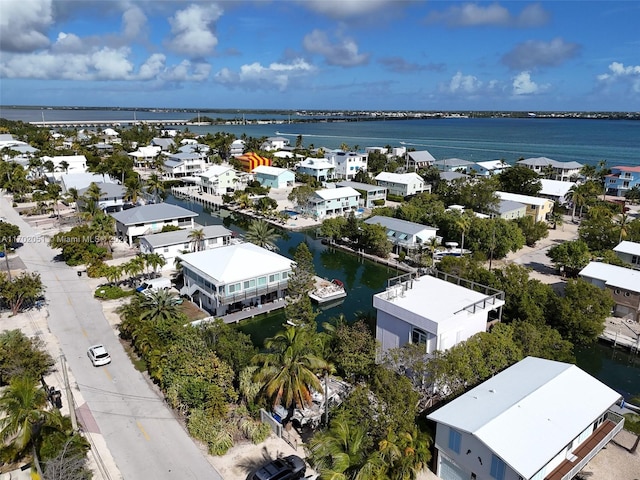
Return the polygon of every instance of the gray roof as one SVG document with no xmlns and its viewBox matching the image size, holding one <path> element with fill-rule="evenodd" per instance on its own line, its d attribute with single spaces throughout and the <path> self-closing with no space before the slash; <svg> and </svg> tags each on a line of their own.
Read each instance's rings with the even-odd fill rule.
<svg viewBox="0 0 640 480">
<path fill-rule="evenodd" d="M 440 179 L 446 181 L 450 181 L 461 178 L 467 178 L 470 176 L 459 172 L 447 171 L 445 172 L 440 172 Z"/>
<path fill-rule="evenodd" d="M 456 158 L 448 158 L 450 159 L 439 160 L 434 162 L 434 165 L 439 166 L 458 167 L 465 167 L 469 165 L 473 165 L 475 163 L 470 161 Z"/>
<path fill-rule="evenodd" d="M 417 163 L 432 163 L 436 161 L 432 154 L 426 150 L 422 151 L 412 151 L 407 153 L 412 160 Z"/>
<path fill-rule="evenodd" d="M 179 153 L 170 154 L 167 159 L 181 161 L 195 159 L 201 159 L 203 155 L 197 153 L 189 152 L 177 152 Z"/>
<path fill-rule="evenodd" d="M 357 182 L 349 181 L 341 181 L 336 183 L 337 186 L 342 187 L 350 187 L 356 190 L 360 190 L 368 192 L 375 191 L 386 190 L 386 187 L 375 185 Z"/>
<path fill-rule="evenodd" d="M 170 168 L 173 168 L 183 164 L 183 161 L 175 159 L 168 159 L 164 161 L 164 165 Z"/>
<path fill-rule="evenodd" d="M 384 216 L 374 216 L 365 220 L 365 223 L 370 224 L 377 224 L 381 225 L 387 229 L 409 234 L 414 235 L 424 230 L 437 230 L 437 228 L 403 220 Z"/>
<path fill-rule="evenodd" d="M 198 214 L 182 207 L 165 203 L 150 204 L 137 207 L 119 212 L 115 212 L 111 214 L 117 221 L 125 225 L 131 225 L 143 223 L 148 223 L 156 221 L 172 220 L 178 218 L 193 217 L 197 217 Z"/>
<path fill-rule="evenodd" d="M 157 137 L 152 139 L 152 145 L 154 145 L 162 147 L 163 149 L 168 148 L 174 145 L 175 143 L 173 139 L 169 138 L 161 138 Z"/>
<path fill-rule="evenodd" d="M 189 242 L 192 240 L 188 237 L 195 229 L 181 229 L 177 231 L 159 233 L 155 234 L 147 235 L 141 237 L 154 248 L 156 248 Z M 210 225 L 212 226 L 197 227 L 197 229 L 202 229 L 205 235 L 203 239 L 204 240 L 222 237 L 232 236 L 233 232 L 220 225 Z"/>
<path fill-rule="evenodd" d="M 562 162 L 547 158 L 548 157 L 536 157 L 534 158 L 530 158 L 518 161 L 517 164 L 532 166 L 540 166 L 538 167 L 550 166 L 561 169 L 579 169 L 584 166 L 578 162 L 573 161 L 567 162 Z"/>
<path fill-rule="evenodd" d="M 640 243 L 628 241 L 623 241 L 617 245 L 617 246 L 612 250 L 616 252 L 623 253 L 640 256 Z"/>
<path fill-rule="evenodd" d="M 113 183 L 93 182 L 100 188 L 101 192 L 100 198 L 109 198 L 113 197 L 120 198 L 124 197 L 125 193 L 125 188 L 121 185 Z M 90 186 L 78 190 L 79 195 L 84 195 L 90 187 Z"/>
<path fill-rule="evenodd" d="M 522 203 L 509 200 L 500 200 L 498 206 L 498 210 L 499 214 L 503 214 L 509 212 L 522 209 L 522 208 L 526 208 L 526 205 Z"/>
</svg>

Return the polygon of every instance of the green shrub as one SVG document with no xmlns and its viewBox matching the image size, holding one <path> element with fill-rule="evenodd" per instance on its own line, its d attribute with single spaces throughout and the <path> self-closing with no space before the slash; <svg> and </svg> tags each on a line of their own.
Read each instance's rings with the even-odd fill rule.
<svg viewBox="0 0 640 480">
<path fill-rule="evenodd" d="M 387 200 L 389 201 L 396 202 L 402 202 L 404 201 L 404 197 L 397 195 L 389 194 L 388 192 L 387 196 Z"/>
<path fill-rule="evenodd" d="M 383 199 L 377 199 L 373 201 L 374 206 L 380 207 L 385 205 L 385 200 Z"/>
<path fill-rule="evenodd" d="M 108 269 L 108 265 L 101 260 L 97 260 L 90 264 L 87 268 L 87 275 L 91 278 L 97 278 L 106 276 Z"/>
<path fill-rule="evenodd" d="M 132 290 L 123 290 L 121 287 L 108 285 L 106 286 L 99 287 L 95 292 L 94 296 L 102 300 L 111 300 L 121 298 L 132 295 L 135 292 Z"/>
</svg>

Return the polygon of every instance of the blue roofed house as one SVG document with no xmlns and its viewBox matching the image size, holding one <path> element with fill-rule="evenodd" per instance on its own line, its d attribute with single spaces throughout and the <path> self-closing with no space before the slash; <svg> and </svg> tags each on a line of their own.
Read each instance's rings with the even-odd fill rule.
<svg viewBox="0 0 640 480">
<path fill-rule="evenodd" d="M 254 168 L 252 172 L 254 175 L 255 180 L 259 182 L 261 186 L 278 189 L 293 186 L 295 179 L 295 175 L 292 171 L 278 167 L 268 166 L 259 166 Z"/>
<path fill-rule="evenodd" d="M 437 236 L 437 228 L 390 217 L 382 216 L 374 216 L 365 220 L 365 223 L 373 225 L 376 224 L 383 226 L 386 230 L 387 238 L 396 246 L 409 252 L 414 251 L 422 246 L 426 247 L 433 238 L 440 240 Z"/>
<path fill-rule="evenodd" d="M 390 195 L 392 195 L 404 197 L 427 191 L 430 191 L 430 185 L 426 184 L 421 176 L 414 172 L 399 174 L 401 173 L 382 172 L 375 176 L 376 183 L 381 187 L 385 187 Z"/>
<path fill-rule="evenodd" d="M 160 147 L 162 151 L 168 151 L 172 149 L 175 145 L 175 141 L 171 138 L 158 137 L 154 137 L 151 142 L 151 146 L 155 146 Z"/>
<path fill-rule="evenodd" d="M 611 173 L 605 177 L 605 183 L 607 191 L 607 194 L 616 196 L 623 197 L 627 191 L 637 186 L 640 186 L 640 166 L 630 167 L 632 166 L 617 166 L 611 168 Z"/>
<path fill-rule="evenodd" d="M 427 418 L 436 423 L 435 448 L 436 475 L 443 480 L 571 480 L 623 428 L 624 418 L 611 410 L 622 396 L 575 365 L 533 357 L 527 357 L 429 414 Z"/>
<path fill-rule="evenodd" d="M 281 255 L 250 243 L 240 243 L 203 251 L 179 255 L 183 271 L 184 285 L 180 291 L 182 295 L 187 295 L 197 304 L 215 316 L 221 316 L 247 308 L 256 308 L 269 302 L 281 302 L 283 308 L 293 261 Z"/>
<path fill-rule="evenodd" d="M 351 181 L 340 181 L 335 184 L 339 187 L 351 187 L 361 194 L 359 206 L 365 208 L 373 208 L 376 206 L 380 206 L 384 205 L 387 193 L 387 189 L 381 186 Z"/>
<path fill-rule="evenodd" d="M 116 234 L 132 245 L 135 239 L 141 236 L 160 232 L 165 225 L 171 225 L 183 228 L 189 228 L 193 229 L 195 225 L 194 220 L 199 214 L 179 206 L 166 203 L 152 204 L 144 205 L 118 212 L 110 213 L 116 222 Z"/>
<path fill-rule="evenodd" d="M 296 165 L 296 172 L 301 174 L 308 175 L 320 182 L 330 180 L 334 178 L 335 166 L 325 158 L 318 158 L 308 157 Z"/>
<path fill-rule="evenodd" d="M 200 181 L 200 187 L 204 193 L 215 195 L 220 195 L 226 193 L 228 189 L 235 188 L 237 181 L 237 173 L 230 165 L 212 165 L 199 175 Z"/>
<path fill-rule="evenodd" d="M 321 219 L 333 215 L 343 215 L 358 209 L 359 203 L 360 193 L 351 187 L 338 187 L 336 188 L 329 188 L 315 191 L 312 197 L 308 199 L 306 205 L 300 205 L 302 213 L 309 215 L 317 219 Z"/>
</svg>

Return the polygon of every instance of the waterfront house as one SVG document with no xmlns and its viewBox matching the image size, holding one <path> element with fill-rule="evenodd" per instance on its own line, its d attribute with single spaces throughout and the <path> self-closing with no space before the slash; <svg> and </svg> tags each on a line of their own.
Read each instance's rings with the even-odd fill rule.
<svg viewBox="0 0 640 480">
<path fill-rule="evenodd" d="M 542 186 L 542 188 L 537 196 L 544 198 L 547 198 L 564 206 L 570 200 L 570 190 L 577 184 L 574 182 L 545 179 L 540 179 Z"/>
<path fill-rule="evenodd" d="M 613 250 L 620 259 L 628 266 L 635 269 L 640 269 L 640 243 L 628 241 L 621 241 Z"/>
<path fill-rule="evenodd" d="M 88 187 L 92 183 L 102 184 L 103 183 L 113 183 L 113 181 L 109 175 L 98 174 L 86 172 L 87 173 L 76 173 L 60 174 L 60 183 L 63 193 L 69 193 L 69 190 L 73 188 L 79 191 Z"/>
<path fill-rule="evenodd" d="M 325 158 L 318 158 L 308 157 L 296 165 L 296 172 L 300 174 L 308 175 L 321 182 L 333 179 L 334 177 L 335 166 Z"/>
<path fill-rule="evenodd" d="M 389 152 L 388 149 L 389 148 L 377 146 L 367 146 L 369 147 L 365 147 L 364 151 L 368 154 L 371 153 L 375 153 L 384 155 L 388 155 Z"/>
<path fill-rule="evenodd" d="M 406 250 L 407 252 L 414 251 L 422 246 L 426 248 L 433 238 L 436 238 L 437 228 L 390 217 L 382 216 L 374 216 L 365 220 L 365 223 L 373 225 L 376 224 L 383 226 L 386 231 L 387 239 L 399 248 Z"/>
<path fill-rule="evenodd" d="M 477 162 L 472 165 L 468 166 L 467 171 L 469 173 L 474 173 L 481 176 L 496 175 L 501 173 L 505 170 L 511 166 L 503 160 L 492 160 L 490 161 L 485 161 Z"/>
<path fill-rule="evenodd" d="M 624 197 L 626 192 L 636 186 L 640 186 L 640 166 L 631 167 L 629 166 L 617 166 L 611 168 L 611 173 L 605 177 L 605 183 L 608 195 Z"/>
<path fill-rule="evenodd" d="M 601 288 L 611 292 L 615 304 L 613 314 L 618 317 L 624 317 L 635 322 L 640 322 L 640 270 L 622 267 L 601 262 L 591 262 L 579 272 L 579 276 L 588 282 Z"/>
<path fill-rule="evenodd" d="M 458 172 L 446 171 L 441 171 L 439 175 L 441 181 L 445 181 L 449 182 L 460 179 L 465 179 L 469 178 L 469 175 L 462 173 Z"/>
<path fill-rule="evenodd" d="M 361 170 L 367 170 L 368 155 L 365 153 L 349 152 L 345 152 L 341 150 L 330 150 L 325 152 L 324 156 L 334 167 L 334 174 L 336 179 L 353 180 L 356 174 Z"/>
<path fill-rule="evenodd" d="M 466 340 L 477 333 L 486 331 L 491 321 L 499 319 L 501 315 L 501 308 L 504 304 L 504 293 L 451 275 L 441 274 L 441 278 L 428 275 L 415 278 L 408 274 L 389 281 L 389 285 L 386 290 L 373 296 L 373 305 L 377 312 L 376 337 L 383 353 L 410 343 L 424 345 L 426 354 L 433 354 L 436 350 L 444 351 Z"/>
<path fill-rule="evenodd" d="M 273 188 L 283 188 L 293 186 L 295 179 L 295 175 L 292 171 L 278 167 L 268 166 L 258 166 L 253 171 L 255 180 L 259 182 L 261 186 Z"/>
<path fill-rule="evenodd" d="M 175 142 L 172 138 L 168 138 L 156 137 L 157 138 L 153 138 L 151 142 L 151 146 L 155 146 L 160 147 L 161 151 L 166 152 L 170 151 L 171 149 L 175 147 Z"/>
<path fill-rule="evenodd" d="M 521 203 L 527 206 L 527 215 L 533 216 L 536 222 L 542 222 L 546 220 L 546 215 L 552 212 L 554 202 L 548 199 L 537 197 L 519 194 L 498 191 L 496 194 L 501 200 L 506 200 Z"/>
<path fill-rule="evenodd" d="M 236 139 L 231 143 L 229 153 L 232 156 L 238 156 L 243 154 L 244 152 L 245 144 L 244 140 L 240 139 Z"/>
<path fill-rule="evenodd" d="M 123 209 L 125 202 L 126 190 L 122 185 L 114 183 L 102 182 L 95 182 L 95 184 L 100 190 L 100 198 L 98 201 L 98 208 L 107 213 L 120 211 Z M 83 199 L 92 184 L 77 191 L 79 195 L 78 204 L 80 210 L 86 202 Z"/>
<path fill-rule="evenodd" d="M 183 228 L 194 228 L 195 225 L 194 220 L 199 214 L 179 206 L 165 203 L 143 205 L 111 214 L 114 218 L 116 222 L 116 234 L 132 246 L 134 240 L 141 236 L 161 232 L 164 225 L 171 225 Z"/>
<path fill-rule="evenodd" d="M 357 210 L 359 203 L 360 193 L 351 187 L 338 187 L 336 188 L 328 188 L 315 191 L 313 196 L 307 200 L 307 204 L 300 206 L 302 213 L 309 215 L 317 219 L 322 219 L 328 216 L 335 215 L 344 215 L 351 211 Z"/>
<path fill-rule="evenodd" d="M 134 163 L 134 167 L 141 168 L 146 168 L 153 164 L 161 151 L 161 146 L 145 146 L 139 147 L 136 151 L 126 154 L 133 159 Z"/>
<path fill-rule="evenodd" d="M 352 188 L 360 193 L 361 197 L 360 196 L 359 206 L 363 208 L 373 208 L 376 206 L 382 206 L 385 202 L 387 191 L 385 187 L 364 183 L 349 181 L 340 181 L 335 184 L 339 187 L 348 187 Z"/>
<path fill-rule="evenodd" d="M 431 153 L 426 150 L 420 151 L 411 151 L 406 153 L 406 167 L 408 171 L 413 171 L 427 168 L 432 166 L 436 160 Z"/>
<path fill-rule="evenodd" d="M 260 149 L 266 151 L 276 151 L 281 150 L 289 146 L 289 139 L 279 136 L 273 137 L 268 137 L 261 145 Z"/>
<path fill-rule="evenodd" d="M 183 229 L 175 231 L 152 234 L 140 237 L 139 244 L 140 252 L 144 254 L 159 254 L 165 259 L 166 263 L 163 269 L 168 270 L 175 268 L 175 259 L 180 254 L 204 250 L 221 247 L 229 244 L 234 233 L 221 225 L 216 225 L 204 226 L 196 225 L 193 229 Z M 202 229 L 204 235 L 201 241 L 196 242 L 190 237 L 194 230 Z"/>
<path fill-rule="evenodd" d="M 436 475 L 443 480 L 570 480 L 623 428 L 624 418 L 610 410 L 622 396 L 575 365 L 533 357 L 527 357 L 429 414 L 427 418 L 436 423 L 435 448 Z"/>
<path fill-rule="evenodd" d="M 200 181 L 200 186 L 203 192 L 214 195 L 222 195 L 231 189 L 235 188 L 237 180 L 237 175 L 235 170 L 231 166 L 225 165 L 212 165 L 199 175 Z"/>
<path fill-rule="evenodd" d="M 375 178 L 377 185 L 386 188 L 389 194 L 394 196 L 405 197 L 426 191 L 430 191 L 430 185 L 426 184 L 421 176 L 416 173 L 401 173 L 381 172 Z"/>
<path fill-rule="evenodd" d="M 177 153 L 168 155 L 164 163 L 166 177 L 171 178 L 198 177 L 206 169 L 208 162 L 206 154 L 200 153 L 195 153 L 179 152 Z"/>
<path fill-rule="evenodd" d="M 457 158 L 448 158 L 450 159 L 439 160 L 434 162 L 433 165 L 438 168 L 438 170 L 445 172 L 449 171 L 456 172 L 465 173 L 469 173 L 469 169 L 475 165 L 474 162 Z"/>
<path fill-rule="evenodd" d="M 182 265 L 184 285 L 180 291 L 182 295 L 188 295 L 195 303 L 215 316 L 220 316 L 247 308 L 258 308 L 263 304 L 274 301 L 281 301 L 283 308 L 293 261 L 274 252 L 250 243 L 240 243 L 203 251 L 178 255 Z"/>
<path fill-rule="evenodd" d="M 550 179 L 562 181 L 571 181 L 579 177 L 583 165 L 575 161 L 567 162 L 562 162 L 547 158 L 548 157 L 535 157 L 521 160 L 517 162 L 517 165 L 525 166 L 542 176 L 549 176 Z"/>
</svg>

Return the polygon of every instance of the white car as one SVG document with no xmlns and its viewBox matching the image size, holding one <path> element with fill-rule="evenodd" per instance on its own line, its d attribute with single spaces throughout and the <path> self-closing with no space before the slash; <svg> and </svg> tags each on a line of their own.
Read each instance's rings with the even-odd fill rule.
<svg viewBox="0 0 640 480">
<path fill-rule="evenodd" d="M 87 349 L 87 354 L 91 361 L 94 367 L 101 366 L 111 363 L 111 358 L 105 347 L 101 344 L 97 344 L 92 346 Z"/>
</svg>

